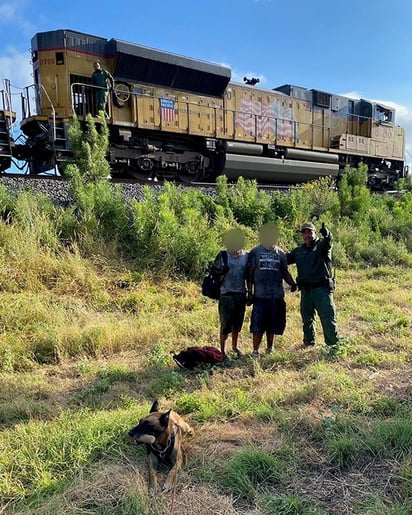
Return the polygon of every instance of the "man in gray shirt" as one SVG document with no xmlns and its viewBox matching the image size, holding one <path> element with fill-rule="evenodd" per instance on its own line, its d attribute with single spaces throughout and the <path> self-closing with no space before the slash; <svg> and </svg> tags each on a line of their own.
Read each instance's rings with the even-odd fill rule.
<svg viewBox="0 0 412 515">
<path fill-rule="evenodd" d="M 249 254 L 247 283 L 248 287 L 247 303 L 253 305 L 250 330 L 253 336 L 253 351 L 252 356 L 259 357 L 259 347 L 264 333 L 266 333 L 267 345 L 266 353 L 272 353 L 274 336 L 283 334 L 286 324 L 286 307 L 284 296 L 283 280 L 291 286 L 291 291 L 296 291 L 297 286 L 289 272 L 285 253 L 276 244 L 278 237 L 278 228 L 272 221 L 262 226 L 259 232 L 260 245 L 256 246 Z"/>
</svg>

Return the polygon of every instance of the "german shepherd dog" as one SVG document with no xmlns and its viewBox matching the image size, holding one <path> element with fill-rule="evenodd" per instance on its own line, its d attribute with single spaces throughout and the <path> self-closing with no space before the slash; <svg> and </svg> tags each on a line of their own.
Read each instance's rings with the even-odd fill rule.
<svg viewBox="0 0 412 515">
<path fill-rule="evenodd" d="M 131 438 L 138 444 L 146 444 L 148 455 L 149 481 L 149 489 L 154 492 L 157 490 L 157 480 L 156 471 L 159 465 L 164 464 L 171 466 L 164 484 L 163 492 L 169 492 L 174 488 L 176 481 L 178 471 L 183 461 L 182 448 L 182 432 L 192 433 L 192 428 L 176 413 L 171 410 L 163 413 L 159 412 L 159 408 L 158 401 L 155 401 L 152 406 L 149 415 L 141 419 L 136 427 L 135 427 L 128 432 L 127 436 Z"/>
</svg>

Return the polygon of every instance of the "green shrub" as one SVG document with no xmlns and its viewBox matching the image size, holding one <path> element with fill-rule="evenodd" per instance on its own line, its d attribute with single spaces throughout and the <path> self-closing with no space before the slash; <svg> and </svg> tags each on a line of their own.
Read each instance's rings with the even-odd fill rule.
<svg viewBox="0 0 412 515">
<path fill-rule="evenodd" d="M 226 221 L 220 219 L 220 215 L 224 211 L 216 209 L 213 215 L 215 219 L 209 219 L 208 202 L 204 203 L 202 195 L 193 190 L 182 190 L 171 184 L 165 184 L 163 192 L 157 195 L 148 190 L 144 190 L 144 199 L 140 202 L 134 204 L 132 208 L 132 229 L 129 236 L 129 251 L 134 257 L 144 260 L 145 265 L 155 270 L 160 274 L 182 274 L 193 277 L 201 277 L 208 263 L 214 258 L 218 251 L 220 230 L 225 227 Z"/>
<path fill-rule="evenodd" d="M 226 211 L 232 214 L 237 223 L 257 229 L 267 222 L 274 220 L 275 216 L 272 210 L 270 196 L 263 191 L 259 191 L 255 180 L 245 180 L 242 176 L 238 180 L 236 186 L 228 186 L 226 177 L 222 176 L 217 178 L 216 199 L 217 204 L 222 205 Z"/>
</svg>

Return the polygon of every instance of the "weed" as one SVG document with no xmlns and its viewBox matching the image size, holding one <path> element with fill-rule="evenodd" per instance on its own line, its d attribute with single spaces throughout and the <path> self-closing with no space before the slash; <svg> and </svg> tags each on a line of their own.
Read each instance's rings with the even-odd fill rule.
<svg viewBox="0 0 412 515">
<path fill-rule="evenodd" d="M 169 365 L 171 360 L 170 355 L 170 350 L 166 349 L 164 344 L 161 342 L 159 342 L 152 346 L 152 347 L 149 351 L 147 356 L 148 364 L 153 367 L 161 368 L 165 368 Z"/>
<path fill-rule="evenodd" d="M 315 508 L 310 507 L 306 501 L 297 495 L 290 494 L 288 495 L 283 494 L 277 495 L 268 493 L 263 495 L 258 498 L 258 504 L 263 515 L 327 515 L 325 511 Z"/>
<path fill-rule="evenodd" d="M 230 460 L 225 465 L 224 477 L 220 481 L 237 496 L 249 502 L 253 501 L 256 495 L 258 488 L 263 488 L 269 484 L 278 483 L 282 481 L 285 475 L 285 464 L 275 456 L 263 450 L 256 447 L 252 447 L 238 453 Z"/>
<path fill-rule="evenodd" d="M 411 499 L 412 497 L 412 456 L 408 456 L 403 459 L 399 471 L 399 478 L 401 482 L 401 491 L 404 497 Z"/>
</svg>

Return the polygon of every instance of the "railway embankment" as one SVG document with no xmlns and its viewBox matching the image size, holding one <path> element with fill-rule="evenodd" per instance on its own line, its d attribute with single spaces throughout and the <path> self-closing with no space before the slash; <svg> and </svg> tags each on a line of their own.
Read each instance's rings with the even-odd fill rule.
<svg viewBox="0 0 412 515">
<path fill-rule="evenodd" d="M 16 194 L 25 190 L 31 190 L 37 193 L 43 194 L 50 198 L 55 203 L 64 207 L 69 206 L 71 199 L 70 189 L 68 181 L 52 177 L 41 177 L 15 176 L 17 175 L 9 176 L 4 175 L 0 177 L 0 185 L 4 186 L 10 191 Z M 122 195 L 126 201 L 134 199 L 138 200 L 142 199 L 144 185 L 137 183 L 113 183 L 111 187 L 120 187 Z M 162 188 L 161 184 L 150 186 L 158 189 Z"/>
</svg>

